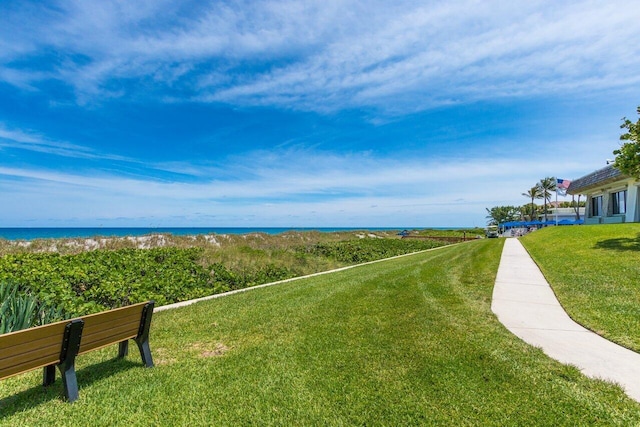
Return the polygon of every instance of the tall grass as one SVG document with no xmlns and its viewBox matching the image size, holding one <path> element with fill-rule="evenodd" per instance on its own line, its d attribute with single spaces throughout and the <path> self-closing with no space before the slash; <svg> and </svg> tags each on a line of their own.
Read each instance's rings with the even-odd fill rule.
<svg viewBox="0 0 640 427">
<path fill-rule="evenodd" d="M 327 233 L 314 231 L 297 232 L 291 231 L 275 235 L 260 233 L 253 233 L 241 235 L 228 234 L 216 235 L 175 236 L 170 234 L 158 234 L 143 236 L 75 238 L 63 239 L 37 239 L 30 241 L 11 241 L 0 238 L 0 256 L 42 253 L 54 253 L 62 255 L 77 255 L 85 252 L 99 250 L 145 249 L 166 247 L 187 249 L 198 248 L 202 250 L 201 264 L 206 267 L 216 264 L 224 265 L 226 269 L 241 277 L 270 266 L 289 269 L 293 275 L 304 275 L 335 268 L 345 265 L 338 260 L 306 253 L 304 249 L 316 245 L 365 238 L 398 239 L 397 233 L 389 231 L 356 231 Z"/>
<path fill-rule="evenodd" d="M 278 234 L 269 234 L 260 232 L 243 234 L 176 235 L 159 233 L 140 236 L 109 237 L 101 236 L 95 236 L 87 238 L 61 238 L 53 239 L 49 238 L 29 240 L 9 240 L 0 238 L 0 255 L 12 253 L 32 253 L 53 252 L 63 254 L 75 254 L 97 249 L 117 250 L 122 249 L 142 249 L 158 247 L 178 247 L 183 248 L 200 247 L 213 251 L 247 247 L 263 250 L 286 250 L 303 245 L 368 237 L 391 238 L 397 238 L 395 231 L 363 231 L 320 232 L 316 231 L 290 231 Z"/>
<path fill-rule="evenodd" d="M 194 244 L 193 247 L 173 246 L 146 248 L 99 249 L 64 255 L 57 253 L 17 253 L 0 256 L 0 280 L 10 280 L 28 287 L 39 297 L 54 304 L 75 315 L 80 315 L 152 299 L 162 305 L 327 270 L 334 267 L 370 261 L 440 246 L 445 243 L 432 240 L 409 241 L 397 238 L 377 238 L 364 236 L 338 241 L 322 236 L 321 242 L 292 243 L 289 235 L 273 236 L 255 234 L 243 236 L 244 243 L 211 250 Z M 149 243 L 144 236 L 142 242 Z"/>
<path fill-rule="evenodd" d="M 473 242 L 244 293 L 155 314 L 151 330 L 151 347 L 157 367 L 143 370 L 134 355 L 124 360 L 112 361 L 116 349 L 106 349 L 78 358 L 77 367 L 80 399 L 71 406 L 60 401 L 58 385 L 42 390 L 38 372 L 0 382 L 0 424 L 39 426 L 187 425 L 192 426 L 285 425 L 382 425 L 386 426 L 435 425 L 522 426 L 639 425 L 640 405 L 627 398 L 617 386 L 585 378 L 577 369 L 559 364 L 509 333 L 490 311 L 491 294 L 503 241 L 494 239 Z"/>
</svg>

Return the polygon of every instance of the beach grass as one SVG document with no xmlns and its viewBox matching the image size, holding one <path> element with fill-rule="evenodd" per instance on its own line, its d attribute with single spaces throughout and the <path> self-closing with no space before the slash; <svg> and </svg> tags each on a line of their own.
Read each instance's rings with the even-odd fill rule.
<svg viewBox="0 0 640 427">
<path fill-rule="evenodd" d="M 126 249 L 144 250 L 155 248 L 202 249 L 201 263 L 206 266 L 218 263 L 233 272 L 240 275 L 272 265 L 290 270 L 293 275 L 305 275 L 336 268 L 347 265 L 334 259 L 304 253 L 301 249 L 319 244 L 342 242 L 357 239 L 400 239 L 396 232 L 390 230 L 376 231 L 357 230 L 353 231 L 321 232 L 317 231 L 290 231 L 274 235 L 265 233 L 187 235 L 153 234 L 141 236 L 106 237 L 47 239 L 37 239 L 28 241 L 0 239 L 0 256 L 47 253 L 53 253 L 63 255 L 76 255 L 97 250 L 116 251 Z M 456 234 L 459 232 L 451 230 L 442 233 Z"/>
<path fill-rule="evenodd" d="M 543 272 L 564 308 L 574 320 L 591 330 L 611 340 L 640 353 L 640 224 L 636 223 L 627 224 L 591 225 L 572 227 L 552 227 L 535 232 L 522 238 L 521 241 Z"/>
<path fill-rule="evenodd" d="M 111 347 L 78 358 L 79 400 L 71 405 L 60 400 L 60 381 L 43 391 L 39 371 L 0 381 L 0 425 L 58 426 L 215 425 L 399 425 L 566 426 L 587 425 L 640 425 L 640 405 L 627 397 L 618 386 L 584 377 L 576 368 L 560 364 L 507 332 L 490 310 L 491 295 L 503 243 L 502 239 L 483 239 L 265 288 L 154 314 L 150 341 L 156 367 L 146 370 L 133 352 L 125 360 L 111 360 L 117 350 Z"/>
</svg>

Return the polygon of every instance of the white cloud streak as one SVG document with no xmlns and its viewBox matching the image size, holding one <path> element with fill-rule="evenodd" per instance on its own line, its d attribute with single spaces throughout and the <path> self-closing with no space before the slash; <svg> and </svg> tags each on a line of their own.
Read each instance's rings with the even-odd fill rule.
<svg viewBox="0 0 640 427">
<path fill-rule="evenodd" d="M 236 105 L 264 105 L 306 110 L 336 111 L 345 108 L 368 107 L 406 111 L 424 109 L 443 104 L 499 97 L 522 96 L 556 91 L 571 92 L 621 87 L 640 83 L 640 57 L 635 41 L 640 39 L 640 6 L 626 1 L 519 1 L 513 2 L 462 0 L 453 2 L 309 1 L 236 1 L 186 4 L 168 1 L 114 2 L 77 1 L 60 3 L 55 11 L 38 12 L 28 8 L 5 15 L 13 22 L 27 19 L 39 25 L 9 26 L 0 31 L 1 45 L 10 47 L 0 54 L 0 79 L 23 87 L 36 85 L 42 79 L 60 79 L 75 89 L 79 100 L 89 102 L 100 96 L 124 97 L 136 90 L 111 83 L 126 79 L 150 79 L 168 89 L 180 90 L 179 100 L 194 99 L 203 102 L 223 102 Z M 43 49 L 54 50 L 61 59 L 49 70 L 14 65 Z"/>
<path fill-rule="evenodd" d="M 512 158 L 468 160 L 445 164 L 437 161 L 409 161 L 379 160 L 364 156 L 340 156 L 298 152 L 281 154 L 261 163 L 261 152 L 244 160 L 254 165 L 252 173 L 246 173 L 246 166 L 232 164 L 230 174 L 245 175 L 241 180 L 225 181 L 211 177 L 203 182 L 193 183 L 124 178 L 119 176 L 63 173 L 49 170 L 0 167 L 0 189 L 5 200 L 3 216 L 11 225 L 20 226 L 29 221 L 47 224 L 57 220 L 73 218 L 76 225 L 83 220 L 95 222 L 98 217 L 101 222 L 112 223 L 119 218 L 127 218 L 130 224 L 138 218 L 145 218 L 147 226 L 151 218 L 169 218 L 184 217 L 185 225 L 212 224 L 212 218 L 218 218 L 214 224 L 239 226 L 249 221 L 256 226 L 267 224 L 292 226 L 337 225 L 362 225 L 391 226 L 405 224 L 428 224 L 433 226 L 480 225 L 484 222 L 484 208 L 505 204 L 525 204 L 520 192 L 534 184 L 539 178 L 550 175 L 549 170 L 581 170 L 579 163 L 560 158 L 545 162 L 544 169 L 537 158 L 526 160 Z M 301 164 L 314 166 L 305 168 L 296 165 L 292 158 Z M 23 206 L 33 207 L 26 215 Z"/>
<path fill-rule="evenodd" d="M 63 141 L 55 141 L 30 130 L 14 129 L 9 128 L 0 122 L 0 151 L 4 149 L 15 149 L 48 154 L 56 156 L 83 159 L 115 160 L 120 161 L 135 162 L 122 156 L 101 153 L 91 148 Z"/>
</svg>

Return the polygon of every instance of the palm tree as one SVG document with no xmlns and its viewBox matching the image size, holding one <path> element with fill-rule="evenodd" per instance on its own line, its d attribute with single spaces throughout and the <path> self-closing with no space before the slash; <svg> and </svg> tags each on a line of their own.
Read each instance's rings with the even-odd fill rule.
<svg viewBox="0 0 640 427">
<path fill-rule="evenodd" d="M 556 190 L 557 181 L 555 177 L 547 177 L 542 179 L 541 179 L 538 185 L 541 187 L 543 193 L 544 201 L 544 215 L 545 223 L 547 220 L 547 203 L 551 201 L 551 192 Z"/>
<path fill-rule="evenodd" d="M 531 199 L 531 205 L 530 220 L 532 221 L 534 220 L 535 210 L 534 200 L 543 198 L 543 192 L 542 188 L 540 184 L 536 184 L 536 185 L 526 192 L 521 194 Z"/>
<path fill-rule="evenodd" d="M 578 194 L 578 199 L 576 204 L 575 199 L 575 195 L 572 195 L 572 206 L 574 209 L 576 216 L 576 220 L 580 220 L 580 214 L 579 210 L 580 206 L 580 200 L 581 194 Z"/>
</svg>

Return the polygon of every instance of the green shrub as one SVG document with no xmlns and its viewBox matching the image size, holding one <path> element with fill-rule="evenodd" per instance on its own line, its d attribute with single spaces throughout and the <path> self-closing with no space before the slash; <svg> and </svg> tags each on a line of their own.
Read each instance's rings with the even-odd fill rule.
<svg viewBox="0 0 640 427">
<path fill-rule="evenodd" d="M 147 250 L 136 249 L 102 250 L 63 256 L 51 253 L 29 254 L 13 254 L 0 258 L 0 281 L 8 280 L 30 289 L 47 304 L 56 305 L 73 315 L 79 315 L 153 299 L 160 305 L 181 300 L 202 296 L 208 293 L 208 288 L 212 280 L 207 269 L 199 264 L 201 249 L 156 248 Z"/>
<path fill-rule="evenodd" d="M 61 310 L 41 303 L 35 296 L 26 291 L 21 291 L 17 284 L 0 283 L 0 299 L 2 302 L 0 305 L 0 334 L 11 332 L 49 323 L 60 320 L 64 317 Z"/>
<path fill-rule="evenodd" d="M 369 238 L 363 238 L 336 242 L 318 243 L 304 249 L 303 250 L 308 253 L 333 259 L 349 264 L 367 262 L 390 257 L 433 248 L 445 245 L 445 243 L 427 239 L 421 240 L 387 239 Z"/>
<path fill-rule="evenodd" d="M 28 290 L 45 305 L 58 307 L 71 316 L 82 315 L 153 299 L 158 306 L 289 278 L 348 264 L 360 263 L 440 246 L 446 243 L 429 240 L 408 240 L 380 238 L 369 238 L 307 243 L 297 243 L 285 248 L 256 238 L 256 243 L 265 247 L 249 247 L 246 242 L 224 253 L 214 253 L 201 247 L 160 247 L 149 249 L 124 248 L 113 250 L 103 249 L 66 255 L 55 253 L 13 253 L 0 257 L 0 282 L 12 282 Z"/>
</svg>

